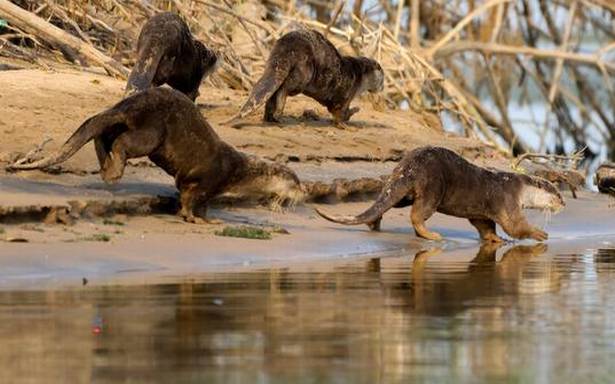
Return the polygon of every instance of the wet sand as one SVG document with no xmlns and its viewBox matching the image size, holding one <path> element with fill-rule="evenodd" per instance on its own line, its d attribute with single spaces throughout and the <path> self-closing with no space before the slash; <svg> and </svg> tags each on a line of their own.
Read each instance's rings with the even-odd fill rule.
<svg viewBox="0 0 615 384">
<path fill-rule="evenodd" d="M 315 216 L 310 206 L 301 206 L 290 212 L 273 212 L 264 208 L 241 208 L 223 207 L 212 210 L 211 215 L 231 225 L 281 226 L 290 234 L 274 234 L 273 240 L 254 240 L 216 236 L 214 232 L 222 226 L 214 225 L 188 225 L 172 215 L 118 216 L 114 219 L 124 225 L 104 225 L 104 219 L 80 220 L 73 226 L 51 225 L 23 225 L 5 226 L 4 237 L 26 237 L 31 243 L 2 243 L 0 249 L 0 289 L 36 289 L 80 285 L 85 277 L 90 284 L 148 284 L 201 275 L 212 272 L 245 271 L 267 268 L 291 268 L 323 262 L 332 262 L 386 256 L 413 255 L 422 250 L 439 249 L 437 257 L 452 261 L 462 254 L 462 262 L 479 251 L 477 232 L 465 220 L 437 214 L 428 222 L 428 226 L 444 235 L 445 242 L 432 242 L 417 238 L 408 223 L 409 209 L 395 209 L 385 215 L 381 232 L 370 232 L 365 225 L 352 227 L 333 224 Z M 586 191 L 576 200 L 568 199 L 566 209 L 547 223 L 541 212 L 528 212 L 531 221 L 547 230 L 551 237 L 546 243 L 550 250 L 582 252 L 602 245 L 615 244 L 615 218 L 611 198 Z M 368 202 L 320 206 L 333 212 L 358 212 L 367 207 Z M 83 241 L 91 236 L 102 233 L 111 237 L 109 242 Z M 535 244 L 532 240 L 514 244 Z"/>
</svg>

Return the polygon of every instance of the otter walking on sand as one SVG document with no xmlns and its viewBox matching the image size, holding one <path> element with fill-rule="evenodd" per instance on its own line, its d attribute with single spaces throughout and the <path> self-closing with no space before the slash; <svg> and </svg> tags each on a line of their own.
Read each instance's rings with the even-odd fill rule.
<svg viewBox="0 0 615 384">
<path fill-rule="evenodd" d="M 276 122 L 284 107 L 287 96 L 292 96 L 302 93 L 314 99 L 327 108 L 334 118 L 335 124 L 341 124 L 349 120 L 352 115 L 358 111 L 358 107 L 350 108 L 350 102 L 364 91 L 377 92 L 383 89 L 384 74 L 381 67 L 375 60 L 365 57 L 342 56 L 330 41 L 316 30 L 297 30 L 285 34 L 276 42 L 268 59 L 264 73 L 255 85 L 248 99 L 239 112 L 231 121 L 244 117 L 256 110 L 266 103 L 264 117 L 266 122 Z"/>
<path fill-rule="evenodd" d="M 103 181 L 110 183 L 116 182 L 122 177 L 127 159 L 145 156 L 175 178 L 176 185 L 180 192 L 181 215 L 188 222 L 204 222 L 205 212 L 201 210 L 202 218 L 195 217 L 195 205 L 201 201 L 205 210 L 207 201 L 224 192 L 251 197 L 274 197 L 278 200 L 299 201 L 303 196 L 303 191 L 295 173 L 285 166 L 267 162 L 241 152 L 220 139 L 193 103 L 184 94 L 169 88 L 158 87 L 149 89 L 126 98 L 111 108 L 86 120 L 56 153 L 44 159 L 29 163 L 27 159 L 22 159 L 9 166 L 7 170 L 19 170 L 44 168 L 67 160 L 89 141 L 94 139 Z"/>
<path fill-rule="evenodd" d="M 408 153 L 396 167 L 373 205 L 359 216 L 331 216 L 317 209 L 318 213 L 328 220 L 349 225 L 366 224 L 373 230 L 379 230 L 382 215 L 391 208 L 412 205 L 411 221 L 417 236 L 432 240 L 441 240 L 441 234 L 429 231 L 423 223 L 436 212 L 469 219 L 470 223 L 477 229 L 482 241 L 499 242 L 503 241 L 496 233 L 496 222 L 511 237 L 521 239 L 530 238 L 540 241 L 546 240 L 549 236 L 546 232 L 530 225 L 523 214 L 522 208 L 547 209 L 558 212 L 565 204 L 557 189 L 549 182 L 541 178 L 506 172 L 491 171 L 471 164 L 462 157 L 445 148 L 428 146 L 418 148 Z"/>
<path fill-rule="evenodd" d="M 201 81 L 215 69 L 218 59 L 215 53 L 199 41 L 193 38 L 188 26 L 177 14 L 170 12 L 162 12 L 149 19 L 143 27 L 138 38 L 137 51 L 137 60 L 130 74 L 126 88 L 127 93 L 144 90 L 153 86 L 159 86 L 165 83 L 182 92 L 194 101 L 198 95 L 198 91 Z"/>
</svg>

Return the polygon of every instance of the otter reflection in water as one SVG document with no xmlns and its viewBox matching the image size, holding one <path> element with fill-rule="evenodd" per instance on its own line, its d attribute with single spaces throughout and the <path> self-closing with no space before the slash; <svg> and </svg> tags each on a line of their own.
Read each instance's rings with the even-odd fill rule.
<svg viewBox="0 0 615 384">
<path fill-rule="evenodd" d="M 420 251 L 415 255 L 411 269 L 410 286 L 411 295 L 403 299 L 413 308 L 413 312 L 425 313 L 432 315 L 448 315 L 466 310 L 469 304 L 478 301 L 488 301 L 495 297 L 507 297 L 511 300 L 520 295 L 557 291 L 560 286 L 560 276 L 549 263 L 535 263 L 536 258 L 546 252 L 548 248 L 546 244 L 524 245 L 517 245 L 503 252 L 502 257 L 498 260 L 497 254 L 501 246 L 491 243 L 486 243 L 481 246 L 476 255 L 469 263 L 456 261 L 446 262 L 430 260 L 443 250 L 438 248 Z M 497 305 L 494 310 L 501 306 Z"/>
</svg>

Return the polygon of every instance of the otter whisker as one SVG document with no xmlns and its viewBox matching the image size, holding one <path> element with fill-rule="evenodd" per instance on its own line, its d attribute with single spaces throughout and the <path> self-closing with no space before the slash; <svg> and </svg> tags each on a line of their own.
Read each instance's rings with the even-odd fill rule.
<svg viewBox="0 0 615 384">
<path fill-rule="evenodd" d="M 289 209 L 294 210 L 296 207 L 298 203 L 298 199 L 294 197 L 292 198 L 290 198 L 288 204 Z"/>
<path fill-rule="evenodd" d="M 283 212 L 282 205 L 281 197 L 277 196 L 276 196 L 270 200 L 270 210 L 272 210 L 274 212 Z"/>
<path fill-rule="evenodd" d="M 544 228 L 546 228 L 549 223 L 550 223 L 552 215 L 551 211 L 547 208 L 544 208 L 540 209 L 542 216 L 542 223 L 541 227 Z"/>
</svg>

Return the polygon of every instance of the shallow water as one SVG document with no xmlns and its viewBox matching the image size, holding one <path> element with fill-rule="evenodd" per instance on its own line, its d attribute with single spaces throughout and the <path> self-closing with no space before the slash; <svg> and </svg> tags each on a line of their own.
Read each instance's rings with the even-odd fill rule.
<svg viewBox="0 0 615 384">
<path fill-rule="evenodd" d="M 86 382 L 303 383 L 348 382 L 352 383 L 407 382 L 409 378 L 419 382 L 607 382 L 615 375 L 615 257 L 615 249 L 590 251 L 580 254 L 552 255 L 541 245 L 492 250 L 484 247 L 471 262 L 434 260 L 430 250 L 414 256 L 374 259 L 345 263 L 240 273 L 213 274 L 184 283 L 141 286 L 88 286 L 63 290 L 0 292 L 0 382 Z"/>
</svg>

